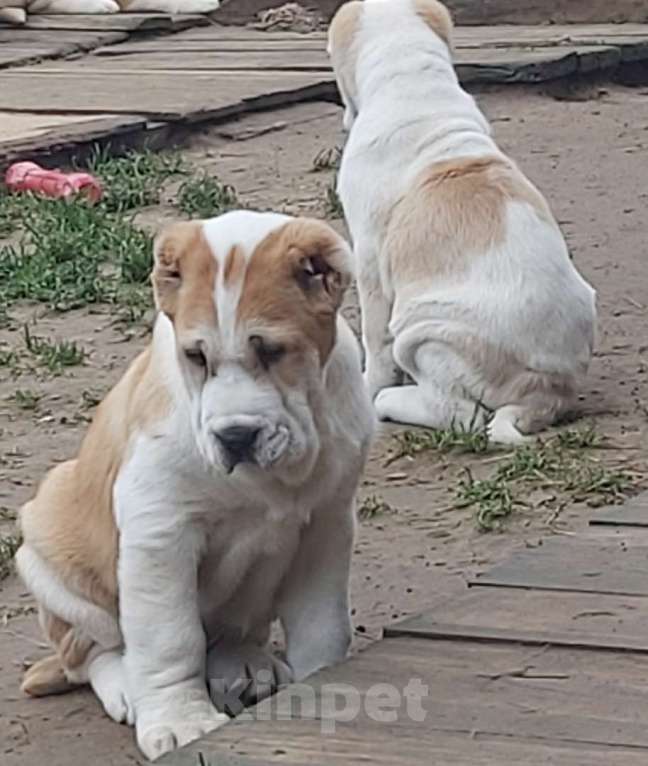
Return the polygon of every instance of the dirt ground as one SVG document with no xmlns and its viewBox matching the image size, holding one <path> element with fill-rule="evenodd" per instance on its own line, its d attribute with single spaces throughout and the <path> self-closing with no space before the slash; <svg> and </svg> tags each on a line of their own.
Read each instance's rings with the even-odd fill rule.
<svg viewBox="0 0 648 766">
<path fill-rule="evenodd" d="M 647 472 L 648 422 L 648 342 L 646 332 L 648 293 L 646 214 L 648 207 L 645 160 L 648 144 L 648 91 L 610 87 L 595 100 L 559 102 L 539 94 L 509 90 L 479 96 L 499 140 L 549 198 L 566 235 L 578 268 L 598 289 L 600 317 L 598 349 L 582 397 L 582 418 L 593 421 L 609 447 L 600 452 L 602 461 L 634 471 L 638 479 Z M 588 506 L 584 502 L 551 512 L 541 502 L 514 513 L 501 532 L 479 533 L 472 508 L 457 509 L 453 502 L 455 488 L 465 466 L 477 473 L 489 471 L 498 455 L 465 457 L 431 452 L 391 462 L 394 426 L 382 428 L 362 486 L 362 498 L 377 498 L 388 507 L 360 524 L 353 570 L 353 600 L 357 651 L 379 636 L 382 626 L 424 609 L 464 588 L 467 579 L 522 545 L 535 545 L 542 536 L 585 529 Z M 0 534 L 10 532 L 12 513 L 32 494 L 45 469 L 75 453 L 97 398 L 101 397 L 147 340 L 144 324 L 123 329 L 105 309 L 55 315 L 35 306 L 10 310 L 13 321 L 0 332 L 0 341 L 19 347 L 22 321 L 35 319 L 38 333 L 76 340 L 90 352 L 85 364 L 55 378 L 38 372 L 13 379 L 0 367 L 0 388 Z M 132 732 L 107 720 L 88 691 L 37 701 L 22 698 L 18 688 L 21 668 L 45 652 L 27 594 L 13 576 L 0 583 L 0 763 L 4 766 L 46 763 L 53 766 L 87 763 L 126 764 L 142 762 L 133 743 Z M 324 216 L 326 187 L 331 183 L 332 172 L 310 172 L 316 152 L 342 143 L 341 111 L 333 105 L 316 103 L 249 117 L 233 125 L 213 129 L 195 138 L 187 152 L 190 159 L 235 187 L 246 205 Z M 41 396 L 34 410 L 20 409 L 14 397 L 16 389 L 36 390 Z M 169 217 L 170 210 L 162 206 L 143 214 L 153 224 Z M 358 310 L 352 293 L 345 312 L 357 328 Z"/>
</svg>

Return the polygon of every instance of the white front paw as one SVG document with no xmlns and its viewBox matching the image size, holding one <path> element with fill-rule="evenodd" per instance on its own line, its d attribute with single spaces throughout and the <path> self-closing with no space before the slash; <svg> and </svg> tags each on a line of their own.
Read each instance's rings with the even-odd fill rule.
<svg viewBox="0 0 648 766">
<path fill-rule="evenodd" d="M 137 712 L 137 742 L 142 753 L 150 760 L 155 760 L 165 754 L 189 743 L 220 727 L 230 720 L 227 715 L 220 714 L 208 700 L 200 701 L 194 700 L 186 705 L 180 698 L 175 705 L 156 711 L 146 710 Z"/>
<path fill-rule="evenodd" d="M 131 726 L 135 724 L 135 714 L 127 696 L 120 688 L 116 688 L 109 690 L 104 690 L 102 694 L 97 694 L 100 698 L 105 711 L 108 716 L 118 723 L 125 723 Z"/>
</svg>

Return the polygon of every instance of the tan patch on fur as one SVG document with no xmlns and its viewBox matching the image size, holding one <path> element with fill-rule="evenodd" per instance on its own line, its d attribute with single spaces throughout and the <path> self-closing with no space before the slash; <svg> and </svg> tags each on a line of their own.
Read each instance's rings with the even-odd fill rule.
<svg viewBox="0 0 648 766">
<path fill-rule="evenodd" d="M 506 235 L 506 205 L 513 200 L 532 205 L 543 220 L 553 222 L 551 211 L 540 193 L 525 177 L 513 162 L 498 157 L 452 160 L 431 165 L 418 176 L 411 188 L 393 208 L 384 245 L 389 256 L 395 287 L 425 278 L 461 271 L 469 264 L 472 256 L 482 253 L 502 242 Z"/>
<path fill-rule="evenodd" d="M 68 680 L 58 655 L 53 655 L 42 659 L 33 664 L 25 673 L 21 686 L 21 691 L 29 696 L 38 697 L 64 693 L 72 690 L 76 686 Z"/>
<path fill-rule="evenodd" d="M 328 225 L 312 219 L 298 219 L 287 224 L 270 234 L 257 246 L 248 264 L 238 308 L 238 321 L 271 326 L 274 332 L 282 336 L 287 346 L 297 349 L 315 348 L 323 365 L 335 342 L 336 313 L 351 277 L 347 264 L 346 244 Z"/>
<path fill-rule="evenodd" d="M 448 46 L 452 46 L 452 40 L 453 24 L 452 17 L 446 6 L 436 0 L 413 0 L 416 12 L 421 18 Z"/>
<path fill-rule="evenodd" d="M 246 262 L 243 252 L 239 246 L 233 246 L 228 254 L 223 272 L 223 281 L 225 285 L 237 284 L 242 279 L 246 269 Z"/>
<path fill-rule="evenodd" d="M 328 48 L 340 90 L 345 97 L 353 99 L 356 90 L 355 83 L 355 74 L 357 55 L 357 51 L 354 45 L 364 3 L 359 0 L 351 0 L 341 6 L 330 23 L 328 31 Z"/>
<path fill-rule="evenodd" d="M 117 567 L 118 535 L 113 512 L 113 485 L 126 455 L 131 434 L 139 430 L 146 430 L 165 416 L 170 406 L 170 397 L 157 374 L 150 346 L 131 365 L 126 373 L 99 406 L 76 459 L 59 464 L 46 475 L 34 499 L 24 505 L 20 513 L 20 524 L 25 542 L 42 557 L 68 587 L 116 617 L 118 613 Z M 74 670 L 84 662 L 92 643 L 73 627 L 41 607 L 41 624 L 45 634 L 56 649 L 62 668 Z M 53 673 L 52 686 L 58 689 L 58 674 Z M 37 687 L 43 690 L 45 682 L 41 672 Z M 25 677 L 25 683 L 33 688 L 34 678 Z"/>
<path fill-rule="evenodd" d="M 152 277 L 157 307 L 167 315 L 177 327 L 186 329 L 204 324 L 212 326 L 216 323 L 216 311 L 214 303 L 214 287 L 217 271 L 217 263 L 204 237 L 201 221 L 175 223 L 170 226 L 158 237 L 155 247 L 155 265 Z"/>
</svg>

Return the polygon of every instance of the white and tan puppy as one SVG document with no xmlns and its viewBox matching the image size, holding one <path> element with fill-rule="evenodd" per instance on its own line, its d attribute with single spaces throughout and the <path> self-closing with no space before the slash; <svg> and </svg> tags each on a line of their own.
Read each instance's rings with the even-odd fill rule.
<svg viewBox="0 0 648 766">
<path fill-rule="evenodd" d="M 556 421 L 571 406 L 592 354 L 595 326 L 595 293 L 572 265 L 564 240 L 543 196 L 493 142 L 487 122 L 470 95 L 461 88 L 452 65 L 450 45 L 452 22 L 444 6 L 434 0 L 369 0 L 344 4 L 330 26 L 329 48 L 345 107 L 345 126 L 350 132 L 340 168 L 338 190 L 352 236 L 357 265 L 366 359 L 365 378 L 380 418 L 435 428 L 462 427 L 492 418 L 489 431 L 494 441 L 514 443 Z M 415 383 L 399 387 L 402 373 L 407 373 Z"/>
<path fill-rule="evenodd" d="M 351 254 L 345 241 L 323 222 L 240 210 L 203 222 L 177 223 L 156 241 L 153 281 L 158 314 L 150 344 L 100 405 L 77 458 L 54 467 L 19 517 L 25 542 L 17 553 L 18 570 L 38 602 L 42 627 L 57 653 L 28 670 L 23 688 L 34 696 L 66 690 L 70 683 L 90 682 L 111 717 L 136 724 L 138 744 L 152 759 L 221 725 L 227 719 L 211 704 L 206 678 L 218 698 L 250 681 L 253 693 L 259 671 L 266 671 L 269 685 L 303 677 L 345 657 L 351 636 L 347 585 L 354 532 L 354 497 L 373 431 L 374 413 L 362 383 L 359 344 L 337 311 L 349 280 Z M 270 625 L 279 618 L 286 636 L 285 662 L 267 649 Z"/>
<path fill-rule="evenodd" d="M 207 13 L 217 10 L 220 4 L 218 0 L 0 0 L 0 20 L 15 24 L 24 24 L 29 14 L 98 14 L 117 13 L 121 11 L 140 13 L 150 13 L 154 12 L 176 14 Z"/>
</svg>

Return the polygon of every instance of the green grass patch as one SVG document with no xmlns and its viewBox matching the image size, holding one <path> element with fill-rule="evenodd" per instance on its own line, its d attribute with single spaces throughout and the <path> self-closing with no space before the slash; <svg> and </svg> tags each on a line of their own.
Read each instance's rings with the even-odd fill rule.
<svg viewBox="0 0 648 766">
<path fill-rule="evenodd" d="M 472 453 L 479 454 L 487 451 L 489 446 L 488 436 L 485 427 L 476 430 L 453 427 L 443 430 L 406 430 L 395 435 L 394 440 L 396 447 L 387 464 L 391 463 L 403 457 L 413 457 L 419 454 L 430 451 L 444 452 L 453 451 L 460 453 Z"/>
<path fill-rule="evenodd" d="M 116 301 L 118 289 L 123 284 L 143 284 L 148 278 L 152 264 L 152 237 L 135 225 L 129 217 L 109 212 L 103 205 L 92 206 L 81 198 L 70 201 L 48 199 L 28 194 L 21 197 L 23 238 L 16 244 L 0 246 L 0 302 L 7 305 L 16 300 L 28 300 L 45 303 L 59 310 L 67 310 L 94 303 Z"/>
<path fill-rule="evenodd" d="M 40 365 L 45 366 L 52 374 L 60 374 L 64 368 L 81 365 L 84 361 L 87 355 L 85 350 L 74 342 L 63 340 L 54 340 L 33 335 L 26 324 L 24 330 L 24 339 L 26 348 Z"/>
<path fill-rule="evenodd" d="M 326 214 L 331 216 L 334 218 L 344 218 L 344 212 L 342 204 L 337 193 L 337 173 L 336 173 L 331 183 L 327 186 L 325 194 L 325 204 Z"/>
<path fill-rule="evenodd" d="M 543 443 L 519 447 L 503 458 L 490 476 L 484 479 L 476 479 L 467 467 L 456 493 L 458 507 L 474 507 L 477 527 L 484 532 L 500 528 L 505 520 L 517 508 L 529 507 L 529 499 L 536 490 L 549 490 L 552 498 L 548 503 L 558 507 L 567 503 L 586 502 L 591 505 L 599 505 L 623 498 L 632 486 L 632 477 L 627 472 L 606 466 L 591 450 L 603 445 L 603 440 L 591 427 L 582 431 L 569 429 Z"/>
<path fill-rule="evenodd" d="M 4 579 L 12 573 L 13 569 L 13 559 L 17 550 L 20 546 L 22 541 L 20 537 L 15 535 L 10 535 L 6 536 L 0 536 L 0 581 Z"/>
<path fill-rule="evenodd" d="M 150 151 L 136 152 L 132 151 L 121 157 L 111 157 L 109 148 L 96 150 L 87 164 L 88 170 L 100 179 L 104 188 L 103 207 L 110 212 L 123 212 L 158 204 L 165 184 L 168 180 L 190 173 L 190 168 L 181 155 L 175 152 L 157 153 Z"/>
<path fill-rule="evenodd" d="M 63 311 L 98 303 L 111 303 L 119 306 L 128 322 L 139 321 L 152 305 L 149 277 L 152 267 L 152 237 L 148 231 L 137 224 L 134 217 L 139 209 L 159 203 L 165 185 L 182 176 L 187 179 L 180 185 L 175 203 L 189 216 L 211 217 L 239 205 L 234 189 L 205 174 L 192 176 L 190 167 L 179 153 L 131 152 L 121 157 L 111 157 L 107 150 L 98 150 L 87 164 L 88 170 L 100 178 L 105 194 L 98 204 L 92 205 L 82 194 L 70 200 L 49 199 L 38 195 L 0 193 L 0 238 L 12 237 L 0 247 L 0 305 L 5 309 L 14 302 L 26 300 L 46 304 L 56 310 Z"/>
<path fill-rule="evenodd" d="M 376 495 L 366 497 L 358 506 L 357 511 L 358 518 L 363 521 L 369 521 L 385 514 L 393 511 L 392 507 L 382 498 Z"/>
<path fill-rule="evenodd" d="M 41 393 L 28 389 L 18 389 L 13 393 L 12 398 L 21 410 L 31 411 L 36 410 L 42 397 Z"/>
<path fill-rule="evenodd" d="M 233 187 L 223 184 L 215 178 L 204 173 L 203 174 L 192 177 L 183 182 L 179 188 L 177 198 L 177 206 L 184 213 L 190 217 L 203 218 L 209 218 L 220 214 L 237 207 L 239 204 L 236 193 Z"/>
</svg>

